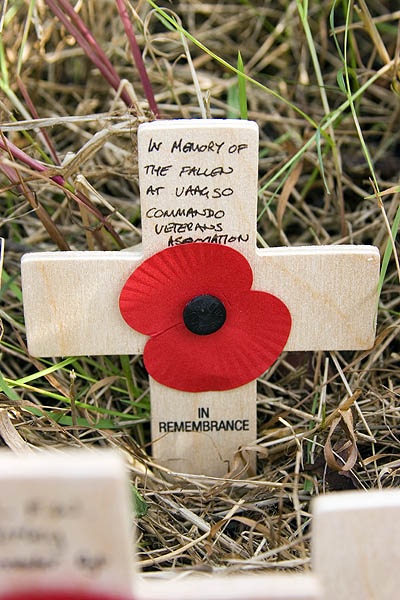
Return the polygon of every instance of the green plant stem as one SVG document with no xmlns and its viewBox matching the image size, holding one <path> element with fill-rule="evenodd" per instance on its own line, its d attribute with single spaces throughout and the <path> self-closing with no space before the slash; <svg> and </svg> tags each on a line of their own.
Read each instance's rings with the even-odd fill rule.
<svg viewBox="0 0 400 600">
<path fill-rule="evenodd" d="M 241 74 L 238 77 L 239 102 L 240 110 L 240 115 L 241 119 L 247 120 L 248 116 L 247 106 L 246 83 L 246 78 L 242 75 L 244 75 L 244 67 L 242 57 L 240 51 L 238 53 L 238 70 Z"/>
</svg>

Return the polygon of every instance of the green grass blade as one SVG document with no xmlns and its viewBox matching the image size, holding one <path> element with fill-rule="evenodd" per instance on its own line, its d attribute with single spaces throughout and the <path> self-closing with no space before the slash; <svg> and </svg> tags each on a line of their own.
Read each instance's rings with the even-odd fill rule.
<svg viewBox="0 0 400 600">
<path fill-rule="evenodd" d="M 338 0 L 334 0 L 330 13 L 330 25 L 332 34 L 340 60 L 344 63 L 344 56 L 337 38 L 335 31 L 335 22 L 334 18 L 337 1 Z"/>
<path fill-rule="evenodd" d="M 357 99 L 372 85 L 392 68 L 392 63 L 385 65 L 365 82 L 362 86 L 335 110 L 331 112 L 330 116 L 325 121 L 320 127 L 322 135 L 330 125 L 336 122 L 349 107 L 351 99 L 353 102 Z M 260 194 L 267 189 L 288 170 L 292 167 L 293 163 L 297 162 L 303 155 L 315 142 L 317 133 L 314 133 L 296 153 L 265 183 L 259 191 Z M 316 128 L 318 129 L 318 124 Z"/>
<path fill-rule="evenodd" d="M 25 383 L 21 384 L 15 384 L 15 382 L 6 378 L 3 378 L 3 384 L 0 378 L 0 387 L 4 392 L 11 399 L 19 399 L 18 395 L 16 395 L 12 398 L 8 392 L 15 393 L 9 386 L 15 387 L 16 385 L 40 395 L 51 398 L 70 405 L 71 403 L 70 399 L 66 396 L 35 387 Z M 96 406 L 91 405 L 80 401 L 75 401 L 75 404 L 92 412 L 108 415 L 131 420 L 142 419 L 144 415 L 138 416 Z M 6 386 L 4 390 L 2 386 L 4 384 Z"/>
<path fill-rule="evenodd" d="M 0 62 L 1 82 L 1 86 L 4 91 L 4 87 L 8 87 L 9 83 L 8 76 L 8 71 L 7 67 L 5 54 L 3 42 L 1 36 L 0 39 Z"/>
<path fill-rule="evenodd" d="M 95 423 L 90 422 L 86 419 L 82 417 L 77 417 L 75 423 L 73 421 L 71 416 L 66 415 L 59 411 L 49 411 L 31 406 L 24 406 L 23 410 L 34 416 L 41 418 L 46 418 L 60 425 L 69 427 L 76 426 L 89 429 L 101 430 L 104 429 L 120 429 L 126 426 L 132 427 L 131 422 L 127 425 L 120 423 L 115 423 L 108 419 L 100 419 Z"/>
<path fill-rule="evenodd" d="M 238 53 L 238 67 L 237 65 L 238 71 L 242 74 L 238 74 L 238 83 L 239 99 L 240 115 L 241 119 L 248 119 L 247 105 L 246 84 L 246 79 L 244 76 L 244 67 L 243 62 L 240 51 Z"/>
<path fill-rule="evenodd" d="M 0 373 L 0 388 L 3 392 L 11 401 L 19 403 L 20 401 L 19 395 L 11 388 L 10 388 L 8 384 L 4 378 L 1 372 Z"/>
<path fill-rule="evenodd" d="M 328 185 L 325 174 L 325 169 L 324 169 L 322 153 L 321 146 L 321 130 L 319 126 L 316 132 L 316 144 L 318 160 L 323 181 L 327 194 L 330 194 L 329 186 Z"/>
<path fill-rule="evenodd" d="M 11 2 L 11 6 L 8 7 L 7 4 L 8 0 L 5 1 L 4 9 L 5 11 L 3 28 L 5 24 L 6 28 L 12 21 L 16 15 L 19 9 L 23 4 L 25 0 L 14 0 Z"/>
<path fill-rule="evenodd" d="M 24 30 L 20 46 L 17 65 L 17 75 L 20 75 L 21 68 L 23 59 L 23 55 L 25 47 L 29 32 L 30 26 L 32 20 L 32 16 L 35 3 L 35 0 L 30 0 L 27 17 L 26 18 Z"/>
<path fill-rule="evenodd" d="M 380 297 L 382 289 L 388 266 L 393 250 L 393 246 L 389 235 L 388 239 L 384 254 L 382 261 L 380 276 L 378 286 L 378 302 Z M 399 206 L 396 213 L 391 230 L 392 232 L 393 240 L 396 241 L 396 239 L 400 223 L 400 206 Z"/>
<path fill-rule="evenodd" d="M 44 377 L 72 363 L 78 359 L 75 357 L 70 357 L 52 366 L 42 370 L 30 375 L 24 377 L 13 382 L 15 386 L 21 385 L 30 382 L 39 378 Z"/>
<path fill-rule="evenodd" d="M 233 66 L 213 52 L 181 26 L 176 21 L 171 15 L 169 15 L 152 0 L 147 0 L 148 3 L 154 8 L 157 15 L 160 15 L 172 25 L 174 29 L 184 35 L 202 50 L 225 67 L 238 75 L 240 75 L 253 84 L 262 89 L 269 94 L 275 97 L 289 106 L 311 124 L 315 128 L 319 127 L 316 122 L 297 106 L 281 95 L 277 92 L 260 83 L 260 82 L 245 74 L 240 72 L 237 68 Z"/>
<path fill-rule="evenodd" d="M 227 119 L 236 119 L 240 117 L 239 94 L 238 87 L 237 85 L 233 85 L 228 88 L 227 93 L 227 110 L 226 115 Z"/>
<path fill-rule="evenodd" d="M 348 50 L 348 40 L 349 28 L 351 23 L 352 5 L 350 1 L 347 6 L 346 19 L 346 24 L 344 36 L 344 59 L 343 64 L 344 68 L 346 93 L 347 93 L 349 104 L 363 153 L 366 160 L 376 189 L 379 194 L 379 188 L 372 161 L 367 145 L 365 141 L 357 115 L 354 103 L 350 81 L 350 70 L 348 66 L 347 56 Z"/>
<path fill-rule="evenodd" d="M 140 390 L 135 386 L 133 381 L 131 367 L 128 355 L 121 355 L 120 360 L 124 376 L 125 376 L 127 383 L 128 392 L 132 401 L 136 397 L 137 397 L 141 394 L 141 390 Z"/>
<path fill-rule="evenodd" d="M 21 289 L 15 282 L 17 275 L 10 277 L 7 272 L 3 270 L 2 274 L 3 282 L 0 293 L 0 299 L 4 294 L 8 288 L 18 300 L 22 303 L 22 293 Z"/>
</svg>

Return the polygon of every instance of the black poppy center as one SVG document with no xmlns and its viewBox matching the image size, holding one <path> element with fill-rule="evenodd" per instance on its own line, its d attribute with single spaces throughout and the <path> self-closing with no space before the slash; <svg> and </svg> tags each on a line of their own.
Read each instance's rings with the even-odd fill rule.
<svg viewBox="0 0 400 600">
<path fill-rule="evenodd" d="M 222 327 L 226 319 L 226 310 L 224 305 L 221 300 L 211 295 L 206 294 L 197 296 L 188 302 L 183 311 L 183 318 L 185 326 L 192 332 L 198 335 L 208 335 L 217 331 Z"/>
</svg>

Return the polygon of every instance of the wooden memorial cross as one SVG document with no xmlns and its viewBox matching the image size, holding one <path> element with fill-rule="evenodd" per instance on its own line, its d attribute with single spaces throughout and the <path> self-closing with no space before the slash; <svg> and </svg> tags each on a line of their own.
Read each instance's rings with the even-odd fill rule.
<svg viewBox="0 0 400 600">
<path fill-rule="evenodd" d="M 398 539 L 400 535 L 400 490 L 393 488 L 382 490 L 357 491 L 322 494 L 312 501 L 313 518 L 311 523 L 312 569 L 303 575 L 294 573 L 239 575 L 230 574 L 204 577 L 191 576 L 174 581 L 143 581 L 137 588 L 137 600 L 245 600 L 348 600 L 393 600 L 397 598 L 400 582 Z M 267 552 L 258 556 L 258 565 L 264 559 L 267 563 L 271 555 Z"/>
<path fill-rule="evenodd" d="M 5 450 L 0 453 L 0 484 L 2 492 L 0 504 L 0 600 L 187 600 L 306 600 L 333 600 L 339 598 L 392 600 L 397 597 L 400 580 L 398 565 L 398 541 L 400 533 L 400 491 L 396 489 L 333 493 L 322 495 L 312 501 L 312 571 L 304 574 L 243 574 L 191 575 L 182 579 L 182 572 L 171 570 L 162 578 L 154 578 L 151 572 L 142 577 L 135 570 L 132 549 L 128 483 L 122 461 L 115 452 L 107 450 L 54 451 L 27 452 L 17 455 Z M 258 563 L 265 558 L 267 566 L 270 552 L 258 554 Z"/>
<path fill-rule="evenodd" d="M 138 139 L 143 238 L 143 252 L 75 252 L 28 254 L 21 260 L 25 317 L 29 351 L 36 356 L 57 356 L 143 353 L 150 375 L 153 457 L 175 471 L 222 476 L 232 468 L 235 453 L 256 441 L 256 378 L 264 372 L 271 362 L 258 364 L 258 357 L 271 346 L 276 358 L 282 349 L 293 351 L 363 349 L 371 347 L 374 341 L 379 263 L 379 253 L 375 247 L 349 245 L 256 249 L 256 229 L 258 154 L 258 128 L 254 122 L 230 120 L 176 120 L 147 123 L 139 127 Z M 214 299 L 227 294 L 235 295 L 235 285 L 245 296 L 236 296 L 223 317 L 228 321 L 213 335 L 226 343 L 208 350 L 212 334 L 201 335 L 183 324 L 181 306 L 178 327 L 168 312 L 179 294 L 196 290 L 196 277 L 201 279 L 201 292 L 192 295 Z M 128 277 L 142 264 L 137 273 L 146 275 L 139 283 L 135 275 L 126 294 Z M 129 324 L 129 293 L 137 296 Z M 168 336 L 179 329 L 183 335 L 175 345 Z M 249 293 L 250 266 L 255 277 L 251 288 L 265 294 Z M 213 280 L 212 293 L 202 286 L 207 277 Z M 213 305 L 212 309 L 220 318 L 223 308 Z M 274 304 L 270 311 L 265 292 Z M 139 326 L 135 325 L 136 311 L 140 315 Z"/>
<path fill-rule="evenodd" d="M 399 557 L 400 513 L 400 492 L 398 488 L 392 487 L 383 490 L 331 493 L 320 496 L 313 501 L 312 544 L 312 563 L 313 573 L 318 579 L 321 586 L 323 600 L 335 600 L 341 598 L 350 598 L 354 600 L 391 600 L 398 597 L 400 584 Z"/>
<path fill-rule="evenodd" d="M 134 570 L 130 512 L 130 493 L 122 459 L 110 450 L 90 451 L 83 450 L 67 451 L 56 451 L 24 452 L 17 455 L 5 450 L 0 452 L 0 484 L 1 488 L 0 509 L 0 598 L 43 598 L 51 600 L 131 600 Z"/>
</svg>

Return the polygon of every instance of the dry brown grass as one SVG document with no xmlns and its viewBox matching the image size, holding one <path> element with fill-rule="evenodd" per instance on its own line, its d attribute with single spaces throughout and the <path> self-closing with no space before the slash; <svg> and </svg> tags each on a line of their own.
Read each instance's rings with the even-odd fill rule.
<svg viewBox="0 0 400 600">
<path fill-rule="evenodd" d="M 399 352 L 397 337 L 400 320 L 398 275 L 393 259 L 389 264 L 380 299 L 376 345 L 369 352 L 285 353 L 258 383 L 259 405 L 258 473 L 246 480 L 228 480 L 168 474 L 156 468 L 149 457 L 149 383 L 140 357 L 82 357 L 24 386 L 19 380 L 60 362 L 33 359 L 26 352 L 19 278 L 21 253 L 54 249 L 63 241 L 73 250 L 119 249 L 118 243 L 106 232 L 101 220 L 110 224 L 126 247 L 140 243 L 140 219 L 136 151 L 136 125 L 151 118 L 114 2 L 103 0 L 77 1 L 78 10 L 120 75 L 136 93 L 135 106 L 129 111 L 103 81 L 99 73 L 46 7 L 44 0 L 38 0 L 23 56 L 21 77 L 63 165 L 51 171 L 67 178 L 75 192 L 83 193 L 100 213 L 96 216 L 48 180 L 14 164 L 25 184 L 25 191 L 3 177 L 0 222 L 6 245 L 1 314 L 4 324 L 1 370 L 7 386 L 1 396 L 0 436 L 11 449 L 100 444 L 122 448 L 128 457 L 133 479 L 148 504 L 148 513 L 139 520 L 139 557 L 145 567 L 163 577 L 171 569 L 216 571 L 309 568 L 310 498 L 327 490 L 397 486 L 400 463 Z M 339 243 L 376 244 L 384 252 L 388 237 L 387 225 L 369 179 L 371 175 L 351 110 L 344 108 L 329 130 L 333 146 L 323 141 L 321 148 L 328 193 L 323 181 L 315 142 L 304 152 L 300 168 L 293 166 L 271 183 L 272 179 L 316 132 L 310 123 L 289 105 L 260 87 L 247 83 L 249 118 L 260 124 L 260 188 L 270 183 L 260 195 L 258 229 L 260 242 L 271 246 Z M 295 0 L 264 2 L 203 2 L 187 0 L 172 4 L 184 27 L 211 51 L 234 66 L 240 49 L 247 74 L 293 103 L 317 123 L 347 100 L 336 79 L 343 67 L 329 24 L 330 1 L 310 2 L 308 21 L 324 85 L 320 88 Z M 355 6 L 354 23 L 348 30 L 352 91 L 368 86 L 354 101 L 355 114 L 373 163 L 373 173 L 381 191 L 395 188 L 382 197 L 384 212 L 392 225 L 399 205 L 400 116 L 398 66 L 400 12 L 395 2 L 372 0 Z M 136 34 L 163 118 L 201 117 L 198 98 L 180 34 L 166 29 L 144 1 L 132 3 Z M 209 116 L 216 117 L 237 115 L 236 75 L 191 42 L 187 44 Z M 30 156 L 42 160 L 37 148 L 46 148 L 31 118 L 25 123 L 10 93 L 1 99 L 2 132 Z M 27 110 L 17 84 L 17 63 L 29 3 L 22 0 L 7 8 L 18 8 L 2 32 L 10 88 Z M 327 466 L 323 450 L 341 402 L 354 417 L 354 436 L 338 425 L 332 436 L 338 464 L 345 459 L 351 443 L 357 443 L 358 457 L 350 472 L 342 473 Z M 335 12 L 338 41 L 344 43 L 344 8 L 340 3 Z M 115 411 L 117 415 L 102 415 L 97 408 Z"/>
</svg>

